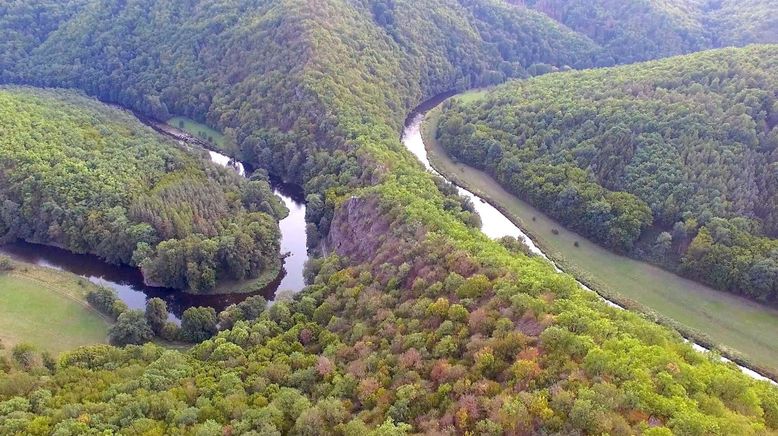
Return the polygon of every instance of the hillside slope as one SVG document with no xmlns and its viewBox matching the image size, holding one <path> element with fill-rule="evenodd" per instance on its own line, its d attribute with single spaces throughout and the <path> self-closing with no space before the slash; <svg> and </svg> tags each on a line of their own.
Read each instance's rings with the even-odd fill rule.
<svg viewBox="0 0 778 436">
<path fill-rule="evenodd" d="M 168 287 L 202 292 L 211 289 L 220 281 L 253 279 L 268 271 L 279 270 L 279 230 L 277 220 L 284 213 L 283 206 L 273 194 L 267 182 L 249 182 L 179 147 L 144 126 L 131 115 L 74 93 L 0 87 L 0 142 L 3 152 L 0 173 L 0 238 L 12 241 L 18 239 L 59 246 L 75 252 L 95 254 L 113 263 L 141 266 L 147 279 Z"/>
<path fill-rule="evenodd" d="M 776 15 L 778 4 L 775 0 L 636 0 L 631 1 L 611 0 L 507 0 L 512 3 L 540 11 L 575 31 L 587 36 L 603 47 L 604 53 L 599 62 L 602 66 L 640 61 L 688 53 L 705 49 L 744 45 L 754 43 L 778 43 Z"/>
<path fill-rule="evenodd" d="M 494 175 L 503 185 L 604 245 L 661 261 L 679 256 L 677 268 L 689 275 L 720 288 L 772 302 L 777 297 L 778 285 L 775 251 L 778 246 L 778 180 L 775 170 L 778 160 L 778 100 L 774 91 L 778 85 L 778 46 L 757 46 L 716 51 L 625 67 L 544 77 L 499 87 L 480 103 L 451 106 L 441 125 L 441 142 L 457 157 Z M 634 246 L 650 227 L 665 231 L 649 243 L 653 246 Z"/>
<path fill-rule="evenodd" d="M 187 352 L 165 351 L 152 345 L 120 349 L 103 346 L 84 348 L 62 355 L 55 369 L 12 370 L 0 375 L 1 433 L 119 431 L 130 433 L 341 434 L 466 433 L 669 433 L 765 434 L 778 428 L 778 391 L 692 349 L 678 334 L 631 313 L 610 308 L 540 259 L 529 258 L 487 238 L 474 227 L 468 204 L 454 195 L 454 189 L 427 173 L 398 140 L 404 118 L 414 105 L 438 92 L 490 83 L 554 65 L 584 67 L 593 64 L 598 46 L 536 12 L 516 9 L 501 2 L 437 0 L 406 1 L 139 1 L 92 2 L 79 17 L 64 23 L 2 79 L 45 85 L 73 86 L 163 118 L 166 112 L 190 115 L 224 131 L 240 146 L 244 159 L 305 185 L 310 220 L 333 252 L 309 265 L 310 286 L 290 301 L 277 301 L 252 323 L 240 322 Z"/>
</svg>

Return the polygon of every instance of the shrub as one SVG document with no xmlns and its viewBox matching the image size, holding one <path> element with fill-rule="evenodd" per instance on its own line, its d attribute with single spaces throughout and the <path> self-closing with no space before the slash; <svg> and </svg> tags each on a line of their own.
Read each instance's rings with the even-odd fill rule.
<svg viewBox="0 0 778 436">
<path fill-rule="evenodd" d="M 12 261 L 10 257 L 4 255 L 0 255 L 0 273 L 10 271 L 14 269 L 14 266 Z"/>
<path fill-rule="evenodd" d="M 118 317 L 117 323 L 112 326 L 109 331 L 109 340 L 112 345 L 122 346 L 132 344 L 139 345 L 151 341 L 154 335 L 146 320 L 145 314 L 139 310 L 127 310 Z"/>
<path fill-rule="evenodd" d="M 90 305 L 91 305 L 99 311 L 107 315 L 116 317 L 119 315 L 114 315 L 114 305 L 118 298 L 116 294 L 113 290 L 103 286 L 100 286 L 96 289 L 91 291 L 87 294 L 86 298 Z"/>
</svg>

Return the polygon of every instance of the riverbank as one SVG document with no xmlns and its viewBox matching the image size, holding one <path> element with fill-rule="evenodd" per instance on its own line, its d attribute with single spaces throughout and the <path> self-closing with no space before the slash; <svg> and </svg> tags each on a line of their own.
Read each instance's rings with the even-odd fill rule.
<svg viewBox="0 0 778 436">
<path fill-rule="evenodd" d="M 440 111 L 439 106 L 429 112 L 422 127 L 422 133 L 430 164 L 441 174 L 492 204 L 529 235 L 548 257 L 563 269 L 606 298 L 624 307 L 644 313 L 648 318 L 674 328 L 687 337 L 707 347 L 716 349 L 726 356 L 773 378 L 778 378 L 778 311 L 730 294 L 720 292 L 648 264 L 613 253 L 568 230 L 535 208 L 508 192 L 486 173 L 452 160 L 434 138 Z M 466 94 L 467 98 L 478 98 L 478 95 Z"/>
<path fill-rule="evenodd" d="M 74 274 L 13 260 L 14 270 L 0 274 L 0 338 L 8 350 L 17 343 L 28 343 L 34 346 L 40 351 L 48 351 L 54 354 L 81 346 L 107 342 L 107 333 L 112 321 L 87 303 L 86 296 L 89 291 L 95 289 L 96 285 Z"/>
<path fill-rule="evenodd" d="M 220 296 L 226 296 L 232 294 L 264 294 L 271 290 L 275 293 L 285 275 L 283 257 L 279 257 L 277 261 L 272 265 L 267 267 L 257 278 L 246 280 L 237 281 L 233 280 L 225 280 L 219 281 L 215 287 L 204 292 L 193 292 L 190 290 L 183 290 L 184 293 L 194 296 L 205 296 L 209 295 Z"/>
<path fill-rule="evenodd" d="M 257 279 L 243 283 L 235 290 L 224 292 L 229 287 L 229 283 L 219 285 L 215 290 L 203 295 L 226 294 L 244 294 L 252 292 L 251 289 L 262 289 L 261 294 L 270 300 L 276 291 L 299 292 L 305 287 L 303 273 L 308 257 L 305 194 L 302 187 L 284 181 L 270 174 L 269 181 L 274 194 L 280 198 L 286 209 L 285 216 L 280 217 L 279 224 L 281 232 L 281 255 L 277 268 L 271 267 Z M 184 117 L 175 117 L 163 123 L 135 113 L 138 119 L 159 133 L 208 151 L 211 161 L 223 166 L 232 168 L 243 176 L 250 176 L 251 168 L 247 168 L 243 162 L 237 160 L 238 152 L 224 134 L 206 125 Z M 273 290 L 272 296 L 267 292 Z"/>
</svg>

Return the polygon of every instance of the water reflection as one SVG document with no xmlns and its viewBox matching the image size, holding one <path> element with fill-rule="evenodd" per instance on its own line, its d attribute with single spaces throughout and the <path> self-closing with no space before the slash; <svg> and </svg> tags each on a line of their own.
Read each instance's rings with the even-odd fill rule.
<svg viewBox="0 0 778 436">
<path fill-rule="evenodd" d="M 279 223 L 282 236 L 281 241 L 281 254 L 288 254 L 284 261 L 284 268 L 286 272 L 277 289 L 283 291 L 289 290 L 295 292 L 302 290 L 305 285 L 303 274 L 304 265 L 308 258 L 305 215 L 306 211 L 304 199 L 304 191 L 297 185 L 285 183 L 281 180 L 271 176 L 270 179 L 274 194 L 280 197 L 289 210 L 289 215 L 283 219 Z"/>
</svg>

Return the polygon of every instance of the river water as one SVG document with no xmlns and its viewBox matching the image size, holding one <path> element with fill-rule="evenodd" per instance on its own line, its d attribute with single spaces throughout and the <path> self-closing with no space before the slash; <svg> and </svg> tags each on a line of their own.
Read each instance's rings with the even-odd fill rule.
<svg viewBox="0 0 778 436">
<path fill-rule="evenodd" d="M 307 258 L 304 193 L 301 188 L 295 185 L 283 183 L 280 179 L 271 177 L 270 181 L 274 193 L 282 200 L 289 210 L 289 215 L 278 223 L 282 234 L 281 245 L 281 254 L 286 253 L 283 270 L 279 277 L 258 293 L 211 294 L 207 295 L 191 294 L 172 289 L 147 286 L 139 269 L 130 267 L 110 264 L 93 255 L 73 253 L 56 247 L 20 242 L 0 246 L 0 252 L 8 255 L 15 259 L 37 265 L 70 272 L 94 283 L 112 288 L 130 309 L 144 309 L 147 299 L 157 297 L 166 301 L 171 321 L 177 322 L 187 308 L 203 306 L 212 307 L 218 312 L 233 304 L 239 303 L 249 296 L 261 295 L 270 300 L 280 291 L 298 292 L 304 287 L 303 268 Z M 231 168 L 245 176 L 244 165 L 216 152 L 209 151 L 212 162 Z"/>
<path fill-rule="evenodd" d="M 496 208 L 480 197 L 454 183 L 459 194 L 470 199 L 481 217 L 482 225 L 481 231 L 490 238 L 495 239 L 507 236 L 512 236 L 525 243 L 532 253 L 549 261 L 558 272 L 563 272 L 554 262 L 550 260 L 525 232 Z M 455 93 L 446 93 L 435 97 L 423 103 L 412 112 L 406 121 L 402 137 L 402 142 L 410 152 L 414 154 L 429 171 L 447 180 L 449 180 L 433 168 L 429 160 L 421 131 L 426 113 L 453 95 Z M 774 381 L 748 368 L 738 365 L 742 372 L 758 380 L 766 380 L 776 385 Z M 697 351 L 708 352 L 709 350 L 698 344 L 691 342 L 691 344 Z M 600 297 L 608 305 L 621 309 L 624 309 L 616 303 Z M 590 292 L 595 292 L 582 283 L 578 282 L 581 287 Z M 728 358 L 722 357 L 722 361 L 731 362 Z"/>
<path fill-rule="evenodd" d="M 306 211 L 304 190 L 297 185 L 286 183 L 279 178 L 271 176 L 270 181 L 274 194 L 281 199 L 289 211 L 289 215 L 279 222 L 281 233 L 281 254 L 288 254 L 284 261 L 284 276 L 273 291 L 300 291 L 305 285 L 303 277 L 304 264 L 308 260 L 305 215 Z M 246 168 L 244 164 L 217 152 L 209 150 L 210 157 L 213 162 L 223 166 L 232 168 L 241 175 L 246 176 Z"/>
</svg>

